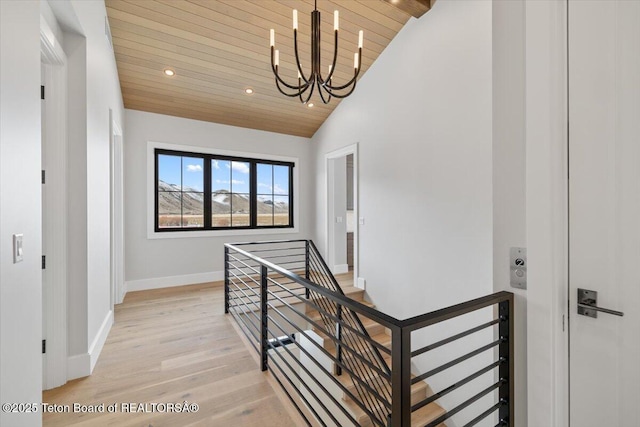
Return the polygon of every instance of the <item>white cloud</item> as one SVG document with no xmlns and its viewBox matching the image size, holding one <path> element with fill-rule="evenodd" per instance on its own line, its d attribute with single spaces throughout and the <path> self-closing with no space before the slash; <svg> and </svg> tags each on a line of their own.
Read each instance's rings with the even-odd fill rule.
<svg viewBox="0 0 640 427">
<path fill-rule="evenodd" d="M 215 158 L 212 162 L 212 167 L 215 169 L 219 169 L 219 167 L 218 160 L 215 160 Z"/>
<path fill-rule="evenodd" d="M 267 189 L 270 192 L 272 192 L 277 195 L 279 194 L 281 195 L 285 195 L 287 194 L 287 190 L 282 188 L 277 184 L 273 187 L 267 184 L 263 183 L 258 183 L 258 187 Z"/>
<path fill-rule="evenodd" d="M 248 164 L 246 163 L 233 161 L 231 164 L 232 169 L 233 169 L 241 173 L 248 174 L 250 170 Z"/>
<path fill-rule="evenodd" d="M 231 183 L 237 185 L 241 185 L 245 184 L 245 182 L 240 180 L 231 180 L 233 181 L 225 180 L 216 180 L 216 183 L 221 184 L 227 184 Z"/>
<path fill-rule="evenodd" d="M 201 165 L 194 165 L 191 164 L 187 165 L 187 171 L 192 172 L 200 172 L 203 170 Z"/>
</svg>

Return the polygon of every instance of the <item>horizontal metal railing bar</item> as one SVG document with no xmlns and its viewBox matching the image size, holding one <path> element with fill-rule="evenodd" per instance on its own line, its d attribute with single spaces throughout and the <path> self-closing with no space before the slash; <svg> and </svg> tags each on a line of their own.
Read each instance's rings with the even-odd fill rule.
<svg viewBox="0 0 640 427">
<path fill-rule="evenodd" d="M 385 372 L 365 358 L 362 358 L 361 351 L 353 350 L 351 346 L 351 342 L 347 343 L 343 340 L 339 340 L 333 336 L 333 333 L 328 331 L 321 326 L 306 315 L 301 313 L 297 309 L 290 307 L 291 310 L 299 316 L 307 320 L 336 344 L 339 344 L 359 361 L 369 367 L 379 379 L 371 377 L 372 384 L 367 384 L 367 386 L 374 386 L 374 389 L 378 392 L 377 397 L 380 397 L 379 393 L 386 394 L 390 397 L 390 385 L 389 387 L 390 376 Z M 336 358 L 329 354 L 329 356 L 334 362 L 340 366 L 345 366 L 344 358 L 340 363 Z M 309 305 L 316 306 L 313 304 L 309 304 L 309 300 L 302 300 Z M 351 373 L 354 369 L 353 367 L 349 367 L 348 371 Z M 353 374 L 359 381 L 360 375 L 356 374 Z M 360 367 L 356 366 L 357 370 L 360 370 Z M 281 303 L 288 305 L 285 301 Z M 325 311 L 324 310 L 317 307 L 321 311 Z M 388 401 L 385 396 L 385 401 L 388 402 Z"/>
<path fill-rule="evenodd" d="M 383 378 L 389 381 L 391 377 L 385 372 L 361 356 L 358 351 L 353 350 L 348 344 L 334 337 L 332 333 L 304 314 L 303 314 L 285 302 L 280 301 L 296 314 L 306 320 L 323 333 L 336 344 L 338 344 L 344 349 L 346 349 L 360 360 L 368 365 L 372 369 L 373 369 Z M 284 317 L 284 315 L 275 307 L 268 303 L 270 307 Z M 333 360 L 337 362 L 334 356 L 330 356 Z"/>
<path fill-rule="evenodd" d="M 496 389 L 500 387 L 505 381 L 501 380 L 486 388 L 472 397 L 468 399 L 453 409 L 448 411 L 444 414 L 429 423 L 424 427 L 434 427 L 445 421 L 447 419 L 464 409 L 487 394 Z"/>
<path fill-rule="evenodd" d="M 306 383 L 300 376 L 291 366 L 289 362 L 284 358 L 280 351 L 277 351 L 275 346 L 270 343 L 268 344 L 272 351 L 267 353 L 271 360 L 278 364 L 274 359 L 274 354 L 277 354 L 284 363 L 289 369 L 293 375 L 297 378 L 299 382 L 306 385 Z M 322 400 L 307 388 L 313 397 L 320 405 L 324 411 L 332 420 L 336 425 L 340 424 L 330 410 L 326 406 Z M 328 393 L 322 384 L 301 364 L 298 365 L 304 369 L 317 385 L 321 387 L 332 400 L 341 407 L 332 395 Z M 294 360 L 297 360 L 285 345 L 282 347 L 292 356 Z M 275 335 L 272 331 L 271 335 Z"/>
<path fill-rule="evenodd" d="M 301 242 L 305 242 L 306 244 L 307 240 L 305 239 L 285 239 L 283 240 L 264 241 L 252 242 L 240 242 L 232 243 L 229 245 L 236 246 L 257 245 L 272 244 L 295 243 Z"/>
<path fill-rule="evenodd" d="M 414 384 L 447 369 L 468 359 L 477 355 L 498 345 L 502 342 L 502 338 L 497 340 L 453 360 L 429 371 L 425 373 L 415 377 L 411 380 L 411 384 Z"/>
<path fill-rule="evenodd" d="M 326 423 L 324 423 L 315 409 L 309 402 L 303 393 L 298 392 L 299 397 L 302 399 L 308 409 L 312 412 L 315 417 L 316 421 L 318 421 L 323 427 L 327 427 Z M 298 389 L 297 388 L 289 376 L 285 373 L 283 369 L 280 365 L 275 359 L 271 353 L 267 353 L 267 357 L 269 357 L 284 377 L 294 389 Z M 269 364 L 267 364 L 267 368 L 271 370 L 273 376 L 277 378 L 278 376 L 273 369 L 269 368 Z"/>
<path fill-rule="evenodd" d="M 302 246 L 298 247 L 286 247 L 282 248 L 280 247 L 276 248 L 262 249 L 251 249 L 252 254 L 253 253 L 263 253 L 268 252 L 270 253 L 282 251 L 305 250 L 305 246 Z"/>
<path fill-rule="evenodd" d="M 513 298 L 513 294 L 506 291 L 501 291 L 496 293 L 478 298 L 448 307 L 420 315 L 400 321 L 398 326 L 411 331 L 435 324 L 451 318 L 460 316 L 483 308 L 492 306 L 502 302 L 507 301 Z"/>
<path fill-rule="evenodd" d="M 273 369 L 269 365 L 268 368 L 272 375 L 278 383 L 289 399 L 293 404 L 298 412 L 307 424 L 308 427 L 312 427 L 312 425 L 295 400 L 291 395 L 284 385 L 280 380 Z M 294 387 L 294 388 L 300 395 L 300 391 Z M 283 375 L 287 375 L 283 373 Z"/>
<path fill-rule="evenodd" d="M 285 344 L 283 347 L 287 352 L 307 374 L 322 390 L 342 411 L 348 418 L 356 424 L 358 424 L 351 414 L 341 405 L 333 395 L 333 394 L 329 392 L 323 384 L 315 378 L 308 369 L 300 362 L 299 358 L 295 357 Z M 274 323 L 280 330 L 284 332 L 283 328 L 274 320 L 272 319 Z M 296 373 L 296 377 L 298 378 L 300 382 L 306 384 L 300 377 Z M 278 338 L 276 338 L 276 341 L 280 342 L 282 346 L 282 341 Z M 270 335 L 275 335 L 273 331 L 267 330 L 272 334 Z M 332 417 L 332 418 L 339 426 L 339 423 Z M 276 347 L 269 345 L 275 350 Z M 306 388 L 310 391 L 312 389 Z M 290 368 L 289 364 L 285 361 Z"/>
<path fill-rule="evenodd" d="M 380 401 L 390 408 L 392 404 L 385 399 L 379 396 L 377 391 L 372 388 L 365 380 L 360 378 L 346 365 L 341 361 L 338 360 L 332 355 L 322 346 L 319 344 L 303 330 L 286 317 L 281 315 L 282 318 L 296 330 L 304 336 L 316 346 L 323 354 L 347 372 L 349 373 L 352 378 L 356 380 L 373 395 L 378 395 Z M 315 361 L 315 360 L 296 340 L 296 344 L 311 358 Z M 334 379 L 335 382 L 342 384 L 336 379 Z M 345 390 L 344 387 L 340 386 Z"/>
<path fill-rule="evenodd" d="M 248 309 L 248 308 L 246 304 L 241 304 L 243 305 L 234 305 L 241 308 L 244 315 L 247 316 L 248 314 L 244 309 L 243 307 L 247 307 L 247 308 L 249 311 L 249 313 L 253 315 L 257 321 L 257 322 L 258 323 L 253 326 L 255 327 L 259 335 L 260 332 L 258 328 L 257 330 L 257 324 L 259 324 L 260 322 L 260 318 L 257 316 L 256 311 Z M 235 291 L 231 289 L 230 290 L 235 294 Z"/>
<path fill-rule="evenodd" d="M 383 325 L 392 328 L 396 328 L 402 326 L 402 322 L 386 314 L 360 303 L 334 291 L 322 287 L 308 280 L 286 270 L 281 268 L 274 264 L 256 257 L 256 260 L 260 260 L 261 264 L 303 285 L 307 288 L 326 297 L 331 300 L 352 309 L 357 312 L 361 313 Z M 233 246 L 229 244 L 224 245 L 247 256 L 249 253 Z"/>
<path fill-rule="evenodd" d="M 247 338 L 247 340 L 254 348 L 259 355 L 260 351 L 255 343 L 255 342 L 259 342 L 259 340 L 248 327 L 244 320 L 236 313 L 234 313 L 230 311 L 230 312 L 238 322 L 239 326 L 241 323 L 245 325 L 245 328 L 240 327 L 240 328 L 243 332 Z M 251 334 L 251 336 L 248 335 Z"/>
<path fill-rule="evenodd" d="M 258 276 L 260 275 L 260 271 L 255 269 L 254 267 L 246 263 L 242 260 L 236 257 L 231 253 L 229 253 L 227 257 L 232 258 L 238 262 L 239 262 L 252 271 L 254 271 Z M 228 264 L 232 266 L 236 269 L 240 270 L 240 268 L 236 267 L 235 264 L 234 264 L 229 261 L 228 260 Z"/>
<path fill-rule="evenodd" d="M 430 345 L 428 345 L 412 352 L 411 355 L 412 358 L 429 351 L 464 337 L 472 334 L 481 330 L 499 323 L 501 319 L 497 318 L 495 319 L 473 328 L 463 332 L 442 340 Z"/>
<path fill-rule="evenodd" d="M 490 408 L 463 426 L 466 427 L 471 427 L 475 425 L 479 422 L 498 409 L 503 405 L 503 402 L 498 402 Z"/>
<path fill-rule="evenodd" d="M 499 360 L 478 371 L 474 373 L 436 393 L 428 397 L 417 403 L 411 407 L 411 413 L 429 404 L 453 391 L 475 379 L 484 374 L 494 369 L 504 362 Z"/>
<path fill-rule="evenodd" d="M 292 295 L 295 296 L 303 302 L 319 312 L 324 314 L 331 319 L 334 323 L 340 323 L 344 327 L 350 331 L 356 334 L 360 337 L 378 348 L 387 354 L 391 356 L 391 350 L 383 345 L 379 343 L 374 340 L 369 336 L 365 335 L 360 331 L 333 314 L 319 307 L 319 304 L 316 302 L 317 298 L 311 298 L 307 299 L 300 295 Z M 285 290 L 288 288 L 282 288 Z M 311 321 L 310 317 L 308 321 Z M 318 325 L 315 322 L 314 325 Z"/>
<path fill-rule="evenodd" d="M 325 369 L 316 358 L 311 355 L 311 353 L 300 344 L 299 340 L 295 340 L 294 343 L 297 347 L 309 357 L 316 366 L 328 375 L 337 386 L 350 398 L 369 416 L 374 416 L 354 394 L 350 391 L 330 372 Z M 311 342 L 322 352 L 328 357 L 332 359 L 332 356 L 310 336 L 306 332 L 299 328 L 288 319 L 284 317 L 284 320 L 296 329 Z M 337 363 L 355 379 L 361 382 L 366 386 L 368 386 L 364 381 L 356 376 L 350 369 L 338 362 Z"/>
</svg>

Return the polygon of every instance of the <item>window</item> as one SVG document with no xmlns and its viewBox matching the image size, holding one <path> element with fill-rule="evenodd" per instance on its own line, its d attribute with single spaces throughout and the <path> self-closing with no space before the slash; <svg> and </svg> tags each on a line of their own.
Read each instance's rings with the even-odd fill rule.
<svg viewBox="0 0 640 427">
<path fill-rule="evenodd" d="M 161 149 L 155 149 L 155 231 L 176 231 L 234 229 L 283 228 L 293 228 L 293 163 L 267 160 L 220 156 L 211 154 L 192 153 Z"/>
</svg>

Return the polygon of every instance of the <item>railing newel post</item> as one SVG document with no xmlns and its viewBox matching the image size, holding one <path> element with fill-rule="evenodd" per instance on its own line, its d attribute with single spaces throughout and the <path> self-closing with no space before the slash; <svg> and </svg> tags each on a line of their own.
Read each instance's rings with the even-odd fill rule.
<svg viewBox="0 0 640 427">
<path fill-rule="evenodd" d="M 225 314 L 229 314 L 229 249 L 225 244 L 224 251 L 225 260 L 224 275 L 224 286 L 225 306 Z"/>
<path fill-rule="evenodd" d="M 310 249 L 309 240 L 305 240 L 305 279 L 309 280 L 310 278 Z M 305 292 L 306 298 L 309 299 L 310 297 L 310 289 L 306 286 Z"/>
<path fill-rule="evenodd" d="M 499 359 L 507 361 L 499 366 L 499 378 L 504 381 L 499 388 L 499 400 L 504 403 L 499 410 L 499 419 L 501 423 L 508 426 L 512 424 L 514 413 L 514 401 L 513 397 L 514 389 L 514 351 L 513 328 L 514 323 L 513 314 L 513 294 L 509 299 L 500 302 L 498 308 L 500 321 L 498 331 L 501 341 L 499 345 Z"/>
<path fill-rule="evenodd" d="M 341 341 L 342 343 L 342 325 L 341 323 L 343 319 L 342 314 L 342 305 L 338 304 L 337 307 L 337 314 L 338 320 L 336 323 L 336 339 L 338 340 L 336 346 L 336 358 L 339 363 L 343 362 L 342 353 L 343 355 Z M 335 369 L 335 375 L 339 376 L 342 375 L 342 367 L 336 364 Z"/>
<path fill-rule="evenodd" d="M 266 266 L 261 265 L 260 286 L 261 319 L 260 337 L 261 361 L 261 370 L 265 372 L 268 368 L 268 357 L 267 353 L 268 349 L 268 325 L 267 308 L 268 310 L 267 299 L 268 271 Z"/>
<path fill-rule="evenodd" d="M 391 375 L 392 397 L 392 411 L 390 421 L 390 426 L 395 427 L 411 427 L 411 421 L 411 329 L 400 326 L 394 326 L 392 329 L 392 366 Z"/>
</svg>

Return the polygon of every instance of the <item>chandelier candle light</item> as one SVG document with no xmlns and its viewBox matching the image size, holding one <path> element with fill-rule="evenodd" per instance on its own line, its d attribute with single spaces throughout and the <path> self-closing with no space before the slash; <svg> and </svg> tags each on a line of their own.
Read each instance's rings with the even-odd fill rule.
<svg viewBox="0 0 640 427">
<path fill-rule="evenodd" d="M 304 105 L 309 101 L 314 92 L 316 86 L 323 102 L 327 104 L 332 97 L 343 98 L 348 96 L 354 91 L 361 66 L 361 62 L 363 42 L 363 31 L 359 30 L 358 45 L 358 52 L 354 53 L 354 77 L 346 84 L 334 86 L 332 79 L 336 64 L 338 51 L 339 12 L 334 10 L 334 51 L 332 64 L 328 68 L 328 75 L 323 79 L 321 72 L 321 60 L 320 13 L 317 9 L 317 0 L 311 15 L 311 68 L 310 75 L 305 75 L 299 60 L 297 36 L 298 30 L 298 11 L 293 9 L 293 18 L 294 48 L 298 77 L 297 85 L 287 83 L 279 76 L 279 50 L 275 49 L 275 29 L 270 30 L 271 63 L 277 88 L 283 94 L 290 97 L 298 97 Z M 282 86 L 289 88 L 291 92 L 284 91 Z"/>
</svg>

